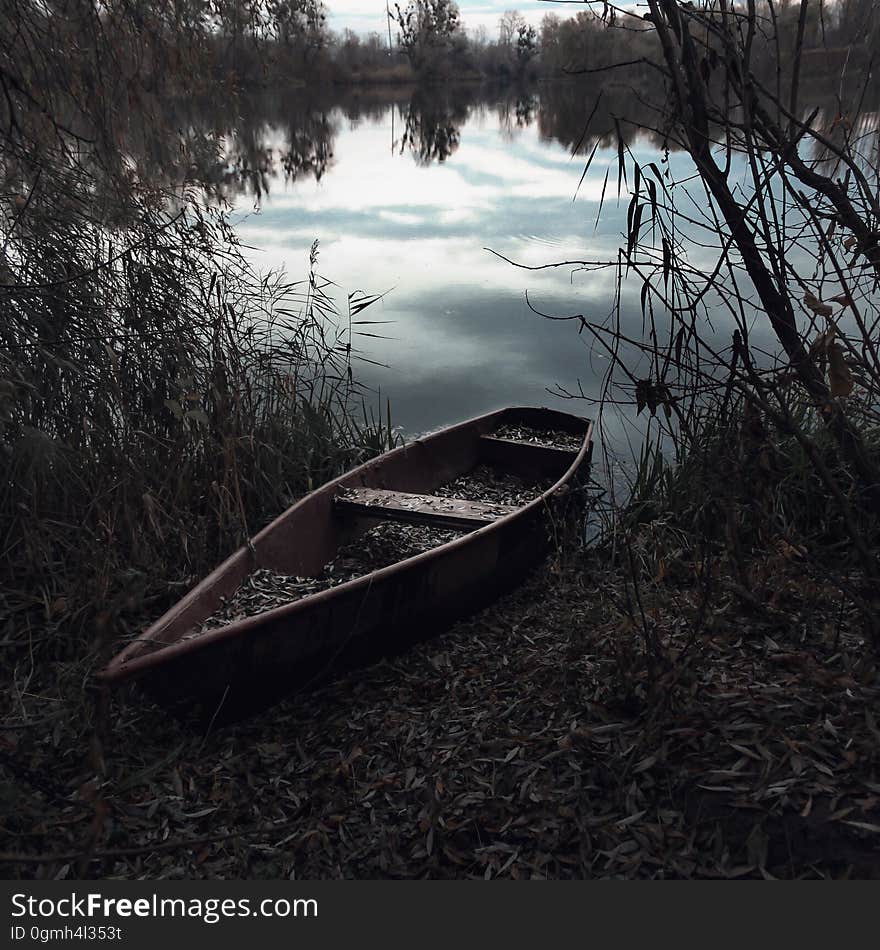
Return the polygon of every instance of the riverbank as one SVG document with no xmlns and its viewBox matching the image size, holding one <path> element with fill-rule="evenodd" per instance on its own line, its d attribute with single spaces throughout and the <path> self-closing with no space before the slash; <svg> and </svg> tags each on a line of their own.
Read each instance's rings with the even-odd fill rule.
<svg viewBox="0 0 880 950">
<path fill-rule="evenodd" d="M 661 663 L 648 663 L 626 605 L 633 594 L 625 573 L 611 569 L 609 550 L 552 559 L 518 591 L 429 643 L 223 730 L 193 732 L 132 694 L 115 697 L 107 708 L 98 694 L 75 716 L 65 691 L 83 670 L 35 671 L 31 689 L 43 698 L 24 717 L 7 708 L 2 729 L 4 772 L 13 756 L 18 766 L 5 794 L 19 797 L 5 817 L 4 873 L 26 877 L 272 878 L 875 877 L 880 829 L 875 710 L 880 688 L 875 663 L 864 654 L 858 619 L 829 588 L 807 582 L 798 555 L 778 550 L 756 563 L 774 592 L 760 608 L 723 574 L 708 611 L 699 566 L 683 561 L 639 597 L 639 611 L 664 649 Z"/>
</svg>

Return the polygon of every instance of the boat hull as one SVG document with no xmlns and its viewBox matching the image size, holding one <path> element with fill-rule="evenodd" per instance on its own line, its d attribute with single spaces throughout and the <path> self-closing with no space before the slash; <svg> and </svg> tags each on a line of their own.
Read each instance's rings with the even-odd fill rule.
<svg viewBox="0 0 880 950">
<path fill-rule="evenodd" d="M 254 539 L 251 547 L 240 550 L 108 665 L 100 676 L 108 684 L 138 678 L 167 706 L 200 717 L 236 718 L 271 704 L 285 694 L 313 686 L 340 672 L 399 652 L 445 628 L 511 589 L 544 557 L 553 543 L 553 525 L 580 496 L 570 490 L 586 470 L 590 452 L 590 428 L 582 419 L 549 410 L 502 410 L 425 438 L 420 444 L 456 451 L 458 461 L 446 471 L 417 472 L 426 462 L 417 449 L 395 450 L 326 485 L 302 501 Z M 328 519 L 335 517 L 327 509 L 342 487 L 392 482 L 396 488 L 421 488 L 506 449 L 478 440 L 513 413 L 539 412 L 542 425 L 583 426 L 583 443 L 552 488 L 515 512 L 455 540 L 352 581 L 189 640 L 177 638 L 181 629 L 209 615 L 223 596 L 228 596 L 254 566 L 266 563 L 267 550 L 275 552 L 274 564 L 278 564 L 286 521 L 297 508 L 299 544 L 311 525 L 319 560 L 328 558 Z M 526 464 L 551 471 L 563 463 L 535 450 Z M 302 567 L 287 550 L 281 559 L 291 573 Z M 513 463 L 500 461 L 507 471 Z"/>
</svg>

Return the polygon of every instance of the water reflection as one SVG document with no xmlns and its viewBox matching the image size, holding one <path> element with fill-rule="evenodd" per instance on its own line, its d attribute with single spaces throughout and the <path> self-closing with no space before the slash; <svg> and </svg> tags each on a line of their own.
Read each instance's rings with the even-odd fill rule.
<svg viewBox="0 0 880 950">
<path fill-rule="evenodd" d="M 363 88 L 344 96 L 330 91 L 268 90 L 239 104 L 238 115 L 186 106 L 179 120 L 190 141 L 207 143 L 185 173 L 208 183 L 214 195 L 234 199 L 243 214 L 237 229 L 260 267 L 283 267 L 295 276 L 303 271 L 313 239 L 321 239 L 321 270 L 346 290 L 391 291 L 370 315 L 384 322 L 382 336 L 360 336 L 362 378 L 391 403 L 395 419 L 412 434 L 507 403 L 573 406 L 549 392 L 557 387 L 598 397 L 607 364 L 572 324 L 544 321 L 528 307 L 525 294 L 545 314 L 582 313 L 597 323 L 610 318 L 618 291 L 612 270 L 590 271 L 576 265 L 541 271 L 518 270 L 486 251 L 490 247 L 524 264 L 615 259 L 625 225 L 626 199 L 616 197 L 617 126 L 634 153 L 644 161 L 657 159 L 664 137 L 653 129 L 645 78 L 637 76 L 617 85 L 572 83 L 521 90 L 462 86 L 439 89 Z M 637 284 L 620 287 L 623 326 L 639 337 L 642 323 Z M 683 179 L 690 169 L 688 157 L 673 151 L 669 159 L 672 175 Z M 607 171 L 611 180 L 601 218 L 597 213 Z M 584 155 L 600 147 L 583 184 Z M 260 213 L 244 215 L 250 204 L 243 196 L 259 199 Z M 756 330 L 753 345 L 771 344 Z"/>
<path fill-rule="evenodd" d="M 443 162 L 458 149 L 460 141 L 460 127 L 467 121 L 471 105 L 456 90 L 444 91 L 428 88 L 419 88 L 406 105 L 403 116 L 404 129 L 397 147 L 400 154 L 409 151 L 420 165 L 429 165 L 435 162 Z"/>
<path fill-rule="evenodd" d="M 374 124 L 392 118 L 391 148 L 425 166 L 446 161 L 459 148 L 462 128 L 473 121 L 492 121 L 506 139 L 513 140 L 523 130 L 536 126 L 541 141 L 558 143 L 573 154 L 589 154 L 598 143 L 599 148 L 616 148 L 619 136 L 627 146 L 638 143 L 675 151 L 675 141 L 657 128 L 657 78 L 645 70 L 629 70 L 623 80 L 554 82 L 535 88 L 497 87 L 476 84 L 421 87 L 290 88 L 261 90 L 230 100 L 221 96 L 193 98 L 169 103 L 170 120 L 161 127 L 179 129 L 178 136 L 149 136 L 136 126 L 129 129 L 128 139 L 133 156 L 145 180 L 170 186 L 200 185 L 215 197 L 228 199 L 240 193 L 263 198 L 277 178 L 289 182 L 305 177 L 321 180 L 333 166 L 335 139 L 344 127 L 351 131 L 365 122 Z M 865 138 L 877 134 L 879 90 L 871 88 L 855 118 L 842 111 L 840 93 L 830 82 L 813 77 L 802 98 L 818 111 L 814 121 L 830 140 L 840 140 L 845 136 Z"/>
<path fill-rule="evenodd" d="M 289 88 L 264 90 L 232 99 L 218 96 L 183 99 L 167 103 L 168 121 L 139 128 L 133 113 L 127 135 L 128 148 L 143 180 L 168 188 L 200 186 L 216 199 L 230 199 L 239 194 L 263 198 L 277 180 L 291 182 L 305 177 L 320 181 L 333 166 L 335 141 L 341 130 L 392 120 L 391 148 L 425 166 L 446 161 L 460 146 L 462 128 L 472 121 L 491 121 L 509 141 L 523 130 L 536 126 L 542 139 L 554 141 L 580 154 L 592 149 L 597 140 L 604 146 L 614 134 L 613 117 L 627 107 L 632 121 L 621 128 L 626 141 L 635 138 L 640 122 L 649 123 L 650 109 L 633 96 L 633 86 L 606 85 L 599 95 L 595 86 L 572 82 L 542 86 L 540 90 L 488 87 L 484 85 L 402 88 L 394 86 L 345 90 Z M 177 129 L 177 135 L 159 135 L 157 128 Z M 584 134 L 585 119 L 592 112 L 589 134 Z"/>
</svg>

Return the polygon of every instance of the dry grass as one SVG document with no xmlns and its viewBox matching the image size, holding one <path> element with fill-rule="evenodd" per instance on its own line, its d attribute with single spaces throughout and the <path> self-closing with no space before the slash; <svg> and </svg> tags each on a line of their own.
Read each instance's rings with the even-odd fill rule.
<svg viewBox="0 0 880 950">
<path fill-rule="evenodd" d="M 309 279 L 297 284 L 252 275 L 216 223 L 180 220 L 92 276 L 55 287 L 0 291 L 2 320 L 0 360 L 4 412 L 0 466 L 6 490 L 0 498 L 0 561 L 6 580 L 0 614 L 7 642 L 23 642 L 35 625 L 63 620 L 64 641 L 56 643 L 59 656 L 82 655 L 81 632 L 110 627 L 128 609 L 167 595 L 170 586 L 202 573 L 305 491 L 394 441 L 385 423 L 357 422 L 359 392 L 352 374 L 352 326 L 340 322 L 313 260 Z M 68 259 L 86 254 L 85 234 L 70 239 Z M 50 283 L 39 258 L 28 264 L 35 284 Z M 79 271 L 85 265 L 74 258 L 67 266 Z"/>
</svg>

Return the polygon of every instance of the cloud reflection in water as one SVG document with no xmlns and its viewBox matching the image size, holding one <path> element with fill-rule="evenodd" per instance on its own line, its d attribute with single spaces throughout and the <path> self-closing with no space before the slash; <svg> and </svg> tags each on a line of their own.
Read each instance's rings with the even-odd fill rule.
<svg viewBox="0 0 880 950">
<path fill-rule="evenodd" d="M 554 397 L 547 390 L 557 385 L 598 393 L 598 382 L 585 339 L 578 337 L 574 324 L 548 322 L 529 310 L 524 293 L 545 313 L 582 312 L 601 319 L 611 310 L 615 285 L 612 272 L 579 273 L 572 267 L 534 273 L 515 268 L 485 250 L 488 246 L 523 264 L 615 257 L 626 210 L 611 196 L 597 230 L 594 226 L 606 165 L 616 163 L 616 153 L 600 151 L 574 202 L 584 158 L 571 159 L 566 147 L 540 136 L 537 122 L 512 130 L 501 107 L 460 114 L 457 135 L 443 134 L 455 147 L 426 163 L 416 144 L 400 140 L 412 126 L 401 118 L 402 108 L 391 106 L 365 121 L 337 124 L 332 166 L 319 181 L 302 177 L 289 185 L 277 174 L 258 214 L 248 215 L 238 229 L 244 243 L 262 249 L 254 255 L 260 267 L 284 266 L 292 276 L 301 272 L 315 236 L 321 241 L 320 269 L 347 290 L 392 291 L 369 315 L 394 323 L 381 329 L 393 340 L 361 339 L 360 346 L 369 359 L 390 364 L 387 370 L 365 364 L 358 374 L 391 401 L 393 417 L 410 432 L 419 432 L 505 404 L 555 405 L 589 415 L 589 407 Z"/>
</svg>

